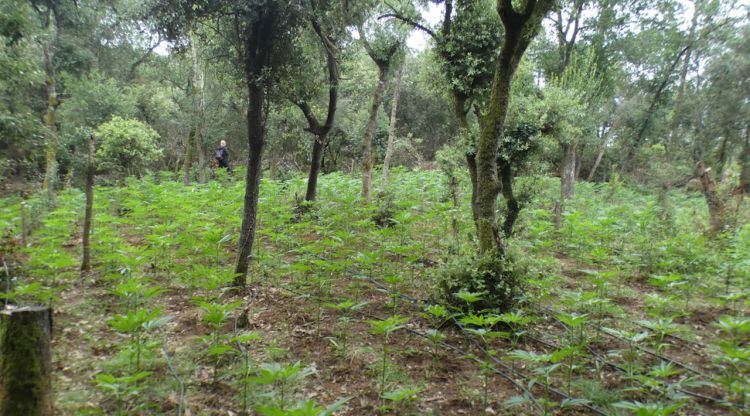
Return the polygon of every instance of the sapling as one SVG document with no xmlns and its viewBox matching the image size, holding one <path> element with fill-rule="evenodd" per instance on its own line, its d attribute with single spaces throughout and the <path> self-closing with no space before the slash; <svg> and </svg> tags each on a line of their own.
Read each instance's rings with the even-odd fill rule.
<svg viewBox="0 0 750 416">
<path fill-rule="evenodd" d="M 239 301 L 228 304 L 224 304 L 212 302 L 197 301 L 197 305 L 204 311 L 202 320 L 211 327 L 211 334 L 208 338 L 208 348 L 206 352 L 209 357 L 214 357 L 213 362 L 213 372 L 214 384 L 218 378 L 218 366 L 222 356 L 236 351 L 231 346 L 222 343 L 223 337 L 220 332 L 222 327 L 226 324 L 231 314 L 242 302 Z"/>
<path fill-rule="evenodd" d="M 331 339 L 331 341 L 336 347 L 341 349 L 342 356 L 346 357 L 348 354 L 348 347 L 349 329 L 351 322 L 351 317 L 349 314 L 362 308 L 367 303 L 356 303 L 350 299 L 346 301 L 340 302 L 335 304 L 331 303 L 325 303 L 324 306 L 331 309 L 341 312 L 342 316 L 338 319 L 339 325 L 339 330 L 336 335 L 341 342 L 340 344 Z"/>
<path fill-rule="evenodd" d="M 231 339 L 232 342 L 236 344 L 238 349 L 242 355 L 243 359 L 242 378 L 242 408 L 244 413 L 247 414 L 249 402 L 249 386 L 247 382 L 251 375 L 251 372 L 253 367 L 249 348 L 248 344 L 259 341 L 263 338 L 260 335 L 254 332 L 248 332 L 236 336 Z"/>
<path fill-rule="evenodd" d="M 366 321 L 372 326 L 370 332 L 377 335 L 382 335 L 381 368 L 379 394 L 382 398 L 386 388 L 387 360 L 387 347 L 390 334 L 395 331 L 403 327 L 410 319 L 398 315 L 394 315 L 384 320 L 370 320 Z"/>
<path fill-rule="evenodd" d="M 298 361 L 292 364 L 268 363 L 261 364 L 259 371 L 257 376 L 249 377 L 247 381 L 254 384 L 272 386 L 271 405 L 277 407 L 284 415 L 286 410 L 292 402 L 289 395 L 294 393 L 294 387 L 307 377 L 316 373 L 315 367 L 305 367 Z M 258 409 L 264 409 L 267 411 L 271 407 L 265 406 L 258 406 Z"/>
<path fill-rule="evenodd" d="M 414 403 L 418 400 L 418 396 L 423 390 L 423 388 L 417 387 L 402 387 L 383 394 L 383 398 L 394 404 L 393 405 L 393 410 L 395 410 L 397 414 L 407 414 L 412 407 L 413 409 Z M 384 406 L 384 410 L 390 410 L 391 406 Z"/>
<path fill-rule="evenodd" d="M 141 360 L 142 350 L 147 346 L 145 337 L 149 332 L 166 324 L 171 318 L 167 316 L 162 316 L 160 309 L 149 310 L 145 308 L 141 308 L 134 311 L 129 311 L 123 315 L 116 315 L 107 321 L 108 325 L 112 327 L 115 331 L 128 334 L 130 338 L 130 348 L 129 361 L 131 371 L 140 371 L 141 367 Z M 133 357 L 133 351 L 135 356 Z"/>
</svg>

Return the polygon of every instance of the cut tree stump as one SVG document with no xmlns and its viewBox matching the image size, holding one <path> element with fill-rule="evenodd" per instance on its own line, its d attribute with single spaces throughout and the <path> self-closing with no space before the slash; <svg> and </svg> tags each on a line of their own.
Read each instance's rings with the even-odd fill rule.
<svg viewBox="0 0 750 416">
<path fill-rule="evenodd" d="M 51 385 L 51 354 L 50 350 L 52 313 L 50 308 L 36 306 L 13 309 L 0 309 L 0 416 L 53 416 L 53 401 Z"/>
</svg>

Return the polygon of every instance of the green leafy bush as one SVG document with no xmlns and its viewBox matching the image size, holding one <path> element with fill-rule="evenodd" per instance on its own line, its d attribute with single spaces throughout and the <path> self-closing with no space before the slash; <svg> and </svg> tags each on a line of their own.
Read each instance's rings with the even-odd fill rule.
<svg viewBox="0 0 750 416">
<path fill-rule="evenodd" d="M 159 134 L 145 123 L 131 119 L 126 120 L 119 117 L 114 117 L 111 121 L 101 124 L 94 133 L 99 143 L 99 147 L 96 156 L 102 169 L 124 176 L 136 174 L 140 175 L 145 164 L 158 160 L 162 154 L 162 149 L 158 147 Z"/>
<path fill-rule="evenodd" d="M 478 257 L 462 257 L 451 262 L 442 270 L 439 282 L 438 296 L 444 301 L 459 308 L 467 307 L 465 302 L 455 295 L 462 292 L 480 293 L 482 297 L 470 305 L 476 310 L 494 309 L 503 312 L 512 309 L 522 291 L 522 278 L 525 274 L 524 267 L 516 261 L 513 255 L 509 253 L 505 257 L 489 254 Z"/>
</svg>

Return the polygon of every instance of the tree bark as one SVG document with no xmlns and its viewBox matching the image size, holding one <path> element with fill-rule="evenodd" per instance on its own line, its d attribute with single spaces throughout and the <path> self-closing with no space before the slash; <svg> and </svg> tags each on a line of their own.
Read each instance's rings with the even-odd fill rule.
<svg viewBox="0 0 750 416">
<path fill-rule="evenodd" d="M 709 215 L 710 230 L 712 234 L 717 234 L 722 231 L 726 222 L 726 214 L 725 210 L 726 206 L 726 202 L 721 196 L 717 194 L 715 181 L 711 175 L 711 169 L 706 167 L 703 162 L 699 162 L 697 168 L 697 173 L 700 178 L 706 202 L 708 207 Z"/>
<path fill-rule="evenodd" d="M 90 270 L 90 239 L 93 211 L 93 202 L 94 194 L 93 190 L 95 173 L 94 154 L 95 143 L 93 134 L 89 136 L 85 188 L 86 200 L 82 239 L 83 253 L 81 268 L 82 273 Z"/>
<path fill-rule="evenodd" d="M 56 92 L 56 72 L 53 61 L 53 53 L 48 39 L 43 42 L 43 51 L 45 60 L 47 104 L 45 116 L 44 115 L 46 144 L 45 157 L 45 174 L 43 184 L 43 189 L 49 199 L 54 198 L 54 190 L 57 178 L 57 168 L 56 153 L 58 142 L 56 123 L 56 109 L 59 104 Z M 52 23 L 47 24 L 52 27 Z"/>
<path fill-rule="evenodd" d="M 53 399 L 51 383 L 51 354 L 50 350 L 52 315 L 51 309 L 44 307 L 25 307 L 17 309 L 0 310 L 0 416 L 53 416 Z"/>
<path fill-rule="evenodd" d="M 513 179 L 512 166 L 508 163 L 503 163 L 500 170 L 500 177 L 502 188 L 502 193 L 506 203 L 507 214 L 503 223 L 503 231 L 506 238 L 512 235 L 514 226 L 521 209 L 520 205 L 514 196 L 512 184 Z"/>
<path fill-rule="evenodd" d="M 366 131 L 363 142 L 363 147 L 362 164 L 363 182 L 362 195 L 365 203 L 368 204 L 371 202 L 372 175 L 372 167 L 373 163 L 372 156 L 372 141 L 374 136 L 377 120 L 378 112 L 387 81 L 388 70 L 388 66 L 379 65 L 379 75 L 377 84 L 373 94 L 373 99 L 369 118 Z"/>
<path fill-rule="evenodd" d="M 199 135 L 200 121 L 202 118 L 202 80 L 200 74 L 198 60 L 198 54 L 195 36 L 190 35 L 192 65 L 191 70 L 190 91 L 192 102 L 192 115 L 190 125 L 190 129 L 185 146 L 185 153 L 183 167 L 183 182 L 185 186 L 190 185 L 190 173 L 192 165 L 193 153 L 195 142 L 200 141 L 195 138 Z"/>
<path fill-rule="evenodd" d="M 671 160 L 673 152 L 678 148 L 677 138 L 680 122 L 680 114 L 681 114 L 686 81 L 687 74 L 689 69 L 692 51 L 692 45 L 695 35 L 699 13 L 698 3 L 696 0 L 688 40 L 688 47 L 685 53 L 683 62 L 680 73 L 678 91 L 676 96 L 675 103 L 671 120 L 670 133 L 668 141 L 669 148 L 666 154 L 667 160 Z"/>
<path fill-rule="evenodd" d="M 497 162 L 499 141 L 502 136 L 510 98 L 512 80 L 519 63 L 529 44 L 540 28 L 542 19 L 554 4 L 554 0 L 527 1 L 521 13 L 515 10 L 511 0 L 498 0 L 497 4 L 498 12 L 504 27 L 504 37 L 495 72 L 489 105 L 479 138 L 476 157 L 477 167 L 477 191 L 478 237 L 480 253 L 487 253 L 497 249 L 499 255 L 505 255 L 505 248 L 500 237 L 496 217 L 496 204 L 498 195 L 502 188 L 497 176 L 498 169 Z"/>
<path fill-rule="evenodd" d="M 741 169 L 739 181 L 739 185 L 737 189 L 737 193 L 744 194 L 750 194 L 750 126 L 745 131 L 745 138 L 742 151 L 739 158 L 740 167 Z"/>
<path fill-rule="evenodd" d="M 323 126 L 318 122 L 308 104 L 304 102 L 297 103 L 308 121 L 308 126 L 306 130 L 316 135 L 312 150 L 310 168 L 305 199 L 307 201 L 315 201 L 317 193 L 317 180 L 322 164 L 324 151 L 327 144 L 328 136 L 334 124 L 337 105 L 339 76 L 337 59 L 338 48 L 334 41 L 324 32 L 322 27 L 316 19 L 312 17 L 311 22 L 313 28 L 317 35 L 326 54 L 326 63 L 328 79 L 328 103 L 326 120 Z"/>
<path fill-rule="evenodd" d="M 193 149 L 195 145 L 195 130 L 194 126 L 191 126 L 187 138 L 185 145 L 185 151 L 183 165 L 183 184 L 186 186 L 190 185 L 190 174 L 192 157 Z"/>
<path fill-rule="evenodd" d="M 567 143 L 562 145 L 563 155 L 563 162 L 561 168 L 561 201 L 571 198 L 574 194 L 575 176 L 576 158 L 575 145 Z"/>
<path fill-rule="evenodd" d="M 392 156 L 396 133 L 396 129 L 398 104 L 401 88 L 403 69 L 406 60 L 404 57 L 399 64 L 396 75 L 395 83 L 393 87 L 393 97 L 390 117 L 388 137 L 383 165 L 382 178 L 382 186 L 384 190 L 387 187 L 389 179 L 389 171 L 390 161 Z"/>
<path fill-rule="evenodd" d="M 327 134 L 323 134 L 315 138 L 313 144 L 310 169 L 305 199 L 307 201 L 313 201 L 316 199 L 317 191 L 317 181 L 322 163 L 323 151 L 325 146 L 324 144 L 327 140 Z"/>
<path fill-rule="evenodd" d="M 203 141 L 201 136 L 201 140 L 196 140 L 196 149 L 198 158 L 199 172 L 199 184 L 206 184 L 206 164 L 205 149 L 203 145 Z"/>
<path fill-rule="evenodd" d="M 262 156 L 265 144 L 267 103 L 266 98 L 271 81 L 264 79 L 264 70 L 268 67 L 270 58 L 272 53 L 274 33 L 277 29 L 275 12 L 271 6 L 260 9 L 254 23 L 245 36 L 244 58 L 245 72 L 249 100 L 247 118 L 249 154 L 247 166 L 243 214 L 234 283 L 237 286 L 245 286 L 255 234 L 258 206 L 260 181 L 262 170 Z"/>
</svg>

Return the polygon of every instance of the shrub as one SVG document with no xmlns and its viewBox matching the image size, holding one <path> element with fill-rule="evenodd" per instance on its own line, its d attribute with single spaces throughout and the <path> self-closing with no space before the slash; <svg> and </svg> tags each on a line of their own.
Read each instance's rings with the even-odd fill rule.
<svg viewBox="0 0 750 416">
<path fill-rule="evenodd" d="M 514 254 L 508 253 L 505 257 L 500 257 L 495 254 L 488 254 L 477 257 L 461 257 L 449 263 L 442 271 L 439 282 L 439 295 L 442 301 L 462 309 L 468 305 L 455 295 L 461 292 L 481 293 L 481 299 L 472 304 L 472 308 L 479 310 L 492 309 L 504 312 L 512 309 L 521 293 L 522 277 L 525 273 L 525 268 L 515 260 Z"/>
<path fill-rule="evenodd" d="M 111 121 L 101 124 L 95 132 L 95 136 L 99 142 L 99 147 L 96 154 L 100 169 L 123 176 L 136 174 L 140 175 L 145 164 L 155 161 L 162 156 L 162 150 L 158 146 L 159 134 L 145 123 L 132 119 L 126 120 L 115 116 Z"/>
</svg>

